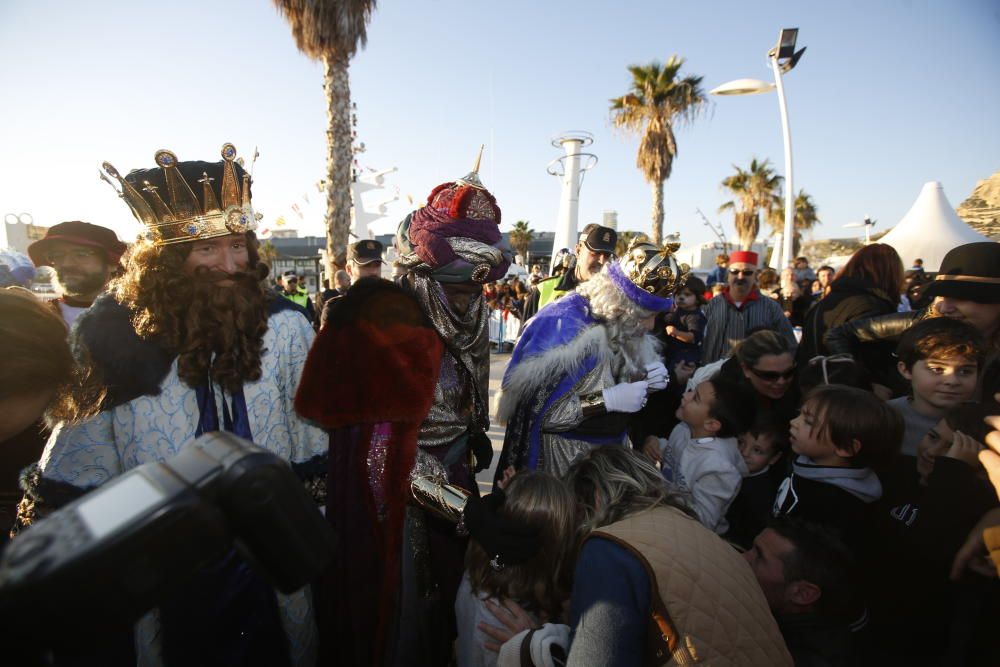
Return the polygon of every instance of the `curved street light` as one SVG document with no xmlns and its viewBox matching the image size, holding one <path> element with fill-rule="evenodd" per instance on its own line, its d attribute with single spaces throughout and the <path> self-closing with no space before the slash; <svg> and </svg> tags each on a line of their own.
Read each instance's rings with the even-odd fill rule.
<svg viewBox="0 0 1000 667">
<path fill-rule="evenodd" d="M 744 95 L 765 93 L 777 89 L 783 133 L 785 165 L 785 217 L 781 253 L 774 263 L 779 270 L 792 261 L 794 235 L 795 201 L 793 178 L 792 150 L 787 108 L 783 85 L 782 75 L 794 68 L 806 49 L 795 51 L 798 29 L 781 29 L 777 45 L 768 52 L 768 58 L 774 74 L 774 84 L 754 79 L 741 79 L 727 82 L 709 92 L 715 95 Z"/>
</svg>

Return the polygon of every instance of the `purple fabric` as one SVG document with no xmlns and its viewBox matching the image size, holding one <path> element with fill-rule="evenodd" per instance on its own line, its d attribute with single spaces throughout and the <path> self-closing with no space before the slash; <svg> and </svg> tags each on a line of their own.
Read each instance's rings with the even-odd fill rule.
<svg viewBox="0 0 1000 667">
<path fill-rule="evenodd" d="M 415 211 L 412 215 L 409 231 L 409 238 L 413 249 L 423 262 L 435 268 L 451 263 L 459 258 L 445 239 L 456 237 L 468 238 L 491 245 L 498 243 L 503 237 L 496 222 L 451 218 L 446 211 L 436 209 L 429 205 Z"/>
<path fill-rule="evenodd" d="M 626 297 L 642 309 L 654 312 L 664 312 L 670 310 L 673 304 L 672 299 L 660 297 L 652 294 L 635 285 L 626 275 L 617 262 L 611 262 L 607 268 L 607 272 L 613 283 L 624 293 Z"/>
</svg>

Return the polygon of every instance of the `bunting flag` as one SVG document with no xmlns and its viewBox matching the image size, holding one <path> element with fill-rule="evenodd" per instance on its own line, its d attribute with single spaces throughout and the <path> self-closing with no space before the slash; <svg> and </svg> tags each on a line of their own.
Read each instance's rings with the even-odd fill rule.
<svg viewBox="0 0 1000 667">
<path fill-rule="evenodd" d="M 283 216 L 279 216 L 275 221 L 275 225 L 279 227 L 285 226 L 286 222 L 285 218 Z"/>
</svg>

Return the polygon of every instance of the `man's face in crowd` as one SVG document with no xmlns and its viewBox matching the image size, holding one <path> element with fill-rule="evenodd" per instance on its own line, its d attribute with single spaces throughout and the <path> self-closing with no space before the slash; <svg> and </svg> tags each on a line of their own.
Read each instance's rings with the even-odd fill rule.
<svg viewBox="0 0 1000 667">
<path fill-rule="evenodd" d="M 381 277 L 381 262 L 371 262 L 367 264 L 359 264 L 353 260 L 347 262 L 347 270 L 349 273 L 352 283 L 356 282 L 362 278 L 369 277 Z"/>
<path fill-rule="evenodd" d="M 232 234 L 225 236 L 212 238 L 193 242 L 191 251 L 184 263 L 184 271 L 189 275 L 194 275 L 197 270 L 202 268 L 209 271 L 229 274 L 233 274 L 246 271 L 249 265 L 249 253 L 245 234 Z M 233 281 L 223 280 L 218 283 L 225 286 L 231 285 Z"/>
<path fill-rule="evenodd" d="M 730 264 L 728 270 L 728 282 L 730 289 L 744 294 L 749 292 L 756 284 L 756 266 L 745 262 L 736 262 Z"/>
<path fill-rule="evenodd" d="M 294 276 L 282 276 L 281 283 L 286 294 L 295 294 L 298 290 L 298 277 L 293 275 Z"/>
<path fill-rule="evenodd" d="M 80 296 L 95 295 L 101 291 L 110 279 L 114 269 L 107 260 L 105 252 L 98 248 L 61 241 L 54 241 L 48 254 L 49 260 L 55 269 L 58 281 L 68 296 Z"/>
<path fill-rule="evenodd" d="M 817 274 L 817 278 L 822 288 L 826 288 L 830 283 L 833 279 L 834 273 L 831 269 L 821 269 Z"/>
<path fill-rule="evenodd" d="M 576 269 L 578 278 L 582 281 L 586 281 L 598 274 L 611 257 L 611 253 L 601 252 L 594 251 L 588 248 L 584 242 L 577 243 L 577 262 Z"/>
<path fill-rule="evenodd" d="M 788 582 L 786 581 L 784 567 L 784 558 L 794 553 L 794 544 L 771 529 L 765 529 L 755 538 L 752 548 L 742 554 L 744 559 L 748 562 L 763 591 L 770 608 L 773 612 L 780 613 L 786 608 Z"/>
</svg>

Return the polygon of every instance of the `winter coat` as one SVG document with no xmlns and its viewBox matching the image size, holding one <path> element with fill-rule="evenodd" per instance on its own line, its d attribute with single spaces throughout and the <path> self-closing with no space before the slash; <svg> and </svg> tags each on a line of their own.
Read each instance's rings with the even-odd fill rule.
<svg viewBox="0 0 1000 667">
<path fill-rule="evenodd" d="M 886 294 L 884 290 L 861 278 L 846 277 L 833 281 L 829 294 L 810 308 L 806 315 L 797 355 L 798 364 L 802 366 L 817 355 L 828 354 L 824 339 L 826 332 L 836 326 L 857 320 L 896 312 L 898 299 Z"/>
</svg>

